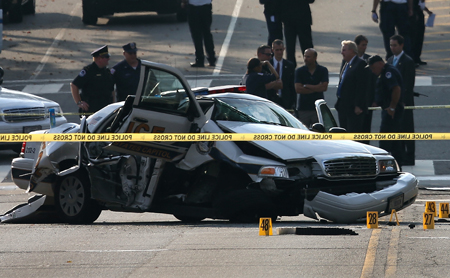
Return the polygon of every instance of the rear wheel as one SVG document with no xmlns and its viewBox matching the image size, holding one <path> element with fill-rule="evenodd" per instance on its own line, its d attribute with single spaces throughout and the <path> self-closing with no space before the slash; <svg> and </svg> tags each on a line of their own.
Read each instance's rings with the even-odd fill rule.
<svg viewBox="0 0 450 278">
<path fill-rule="evenodd" d="M 89 182 L 86 176 L 83 176 L 78 172 L 63 177 L 57 185 L 55 189 L 55 207 L 60 217 L 66 222 L 70 224 L 91 224 L 98 218 L 101 212 L 101 209 L 97 202 L 91 199 Z"/>
<path fill-rule="evenodd" d="M 203 220 L 204 219 L 206 218 L 197 217 L 193 217 L 181 215 L 178 215 L 174 214 L 174 217 L 183 222 L 192 223 L 199 222 Z"/>
<path fill-rule="evenodd" d="M 90 4 L 90 1 L 88 0 L 83 0 L 82 3 L 82 7 L 83 13 L 82 18 L 82 22 L 87 25 L 96 25 L 98 18 L 98 17 L 95 12 L 95 6 Z"/>
</svg>

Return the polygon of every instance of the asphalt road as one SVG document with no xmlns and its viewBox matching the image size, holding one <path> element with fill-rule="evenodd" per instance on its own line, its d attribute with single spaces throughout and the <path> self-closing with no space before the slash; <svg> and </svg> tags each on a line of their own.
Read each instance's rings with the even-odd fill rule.
<svg viewBox="0 0 450 278">
<path fill-rule="evenodd" d="M 357 232 L 358 236 L 298 236 L 292 235 L 259 237 L 257 225 L 236 225 L 221 221 L 206 221 L 199 224 L 182 224 L 171 216 L 152 214 L 139 214 L 104 212 L 94 225 L 86 226 L 66 225 L 54 223 L 0 224 L 0 276 L 7 277 L 37 276 L 42 277 L 142 277 L 146 276 L 168 277 L 229 276 L 246 277 L 262 276 L 269 277 L 443 277 L 448 270 L 447 253 L 449 243 L 448 222 L 438 222 L 434 230 L 424 230 L 421 225 L 425 199 L 449 202 L 448 192 L 421 191 L 417 202 L 406 210 L 399 212 L 400 227 L 386 226 L 387 219 L 382 219 L 381 229 L 368 230 L 364 223 L 340 226 L 312 221 L 302 217 L 284 218 L 275 227 L 299 227 L 348 228 Z M 194 60 L 192 43 L 187 23 L 177 23 L 172 15 L 159 16 L 153 13 L 135 14 L 122 14 L 100 19 L 97 26 L 86 26 L 81 23 L 81 1 L 57 0 L 36 0 L 36 15 L 24 17 L 24 23 L 5 26 L 0 64 L 5 70 L 4 87 L 35 93 L 59 102 L 65 112 L 76 112 L 76 107 L 70 94 L 68 84 L 84 66 L 91 62 L 90 52 L 103 44 L 108 44 L 112 55 L 110 66 L 122 59 L 121 46 L 133 40 L 138 44 L 140 58 L 168 64 L 179 68 L 188 78 L 192 86 L 237 84 L 244 72 L 247 59 L 256 56 L 256 48 L 265 42 L 267 34 L 261 5 L 255 0 L 236 0 L 214 1 L 213 33 L 219 62 L 215 68 L 191 69 L 188 64 Z M 370 20 L 371 1 L 325 0 L 311 4 L 314 19 L 313 36 L 315 47 L 319 53 L 318 61 L 328 69 L 335 78 L 342 60 L 339 53 L 341 40 L 350 39 L 361 33 L 369 38 L 368 53 L 383 55 L 382 42 L 378 26 Z M 429 96 L 416 99 L 416 105 L 437 105 L 448 104 L 450 66 L 448 43 L 450 34 L 448 30 L 450 8 L 447 1 L 428 0 L 427 6 L 437 14 L 435 27 L 427 29 L 422 59 L 430 63 L 416 70 L 423 83 L 417 85 L 415 90 Z M 417 145 L 417 160 L 422 162 L 411 171 L 440 178 L 445 182 L 449 171 L 449 141 L 419 141 Z M 416 132 L 448 132 L 448 110 L 421 110 L 415 112 Z M 8 183 L 0 183 L 0 213 L 27 199 L 28 195 L 10 188 Z M 8 151 L 0 151 L 0 173 L 7 168 L 15 154 Z M 335 85 L 330 85 L 325 98 L 331 107 L 335 103 Z M 375 133 L 379 125 L 379 117 L 375 114 L 372 128 Z M 297 48 L 298 67 L 302 64 L 300 49 Z M 77 121 L 76 116 L 69 116 L 69 121 Z M 407 226 L 411 223 L 417 225 L 413 230 Z"/>
</svg>

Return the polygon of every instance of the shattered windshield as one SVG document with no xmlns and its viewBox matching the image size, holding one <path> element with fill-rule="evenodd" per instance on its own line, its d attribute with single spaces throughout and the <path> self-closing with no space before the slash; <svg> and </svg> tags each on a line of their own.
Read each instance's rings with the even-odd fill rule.
<svg viewBox="0 0 450 278">
<path fill-rule="evenodd" d="M 279 106 L 271 102 L 242 99 L 228 98 L 216 98 L 216 106 L 212 120 L 238 121 L 242 122 L 259 123 L 270 124 L 298 128 L 307 130 L 307 128 L 297 119 L 291 114 Z"/>
</svg>

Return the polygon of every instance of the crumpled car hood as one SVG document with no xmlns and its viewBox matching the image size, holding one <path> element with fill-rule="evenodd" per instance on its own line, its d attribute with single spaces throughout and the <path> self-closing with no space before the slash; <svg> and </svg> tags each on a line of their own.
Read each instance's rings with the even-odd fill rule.
<svg viewBox="0 0 450 278">
<path fill-rule="evenodd" d="M 330 141 L 322 140 L 313 140 L 309 141 L 252 141 L 252 143 L 281 159 L 289 161 L 324 155 L 334 153 L 345 153 L 370 155 L 373 154 L 387 154 L 387 152 L 378 148 L 364 144 L 348 140 L 334 140 Z M 235 133 L 278 133 L 315 134 L 320 134 L 314 132 L 293 128 L 268 124 L 248 123 L 243 122 L 217 121 L 218 125 L 225 130 Z"/>
</svg>

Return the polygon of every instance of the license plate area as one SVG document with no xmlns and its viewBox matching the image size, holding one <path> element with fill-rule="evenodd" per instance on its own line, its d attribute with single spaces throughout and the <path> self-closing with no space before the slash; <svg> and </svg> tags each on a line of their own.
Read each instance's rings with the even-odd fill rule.
<svg viewBox="0 0 450 278">
<path fill-rule="evenodd" d="M 33 131 L 37 130 L 41 130 L 42 128 L 42 126 L 40 125 L 36 125 L 34 126 L 24 126 L 23 129 L 23 133 L 27 134 Z"/>
<path fill-rule="evenodd" d="M 404 194 L 402 193 L 398 194 L 398 195 L 388 198 L 388 206 L 386 211 L 387 213 L 391 213 L 394 208 L 396 211 L 402 207 L 404 202 Z"/>
</svg>

